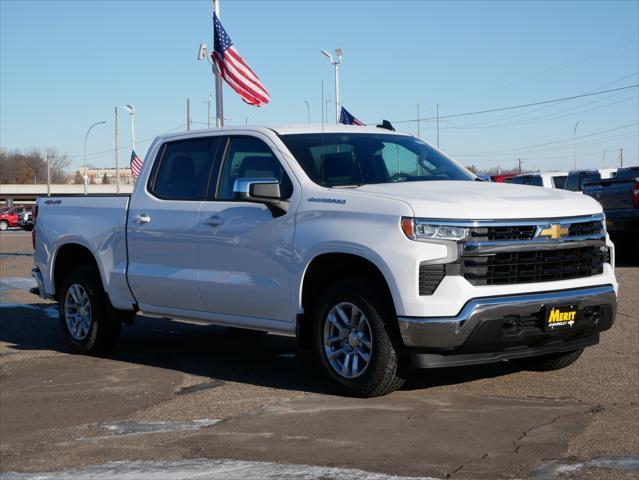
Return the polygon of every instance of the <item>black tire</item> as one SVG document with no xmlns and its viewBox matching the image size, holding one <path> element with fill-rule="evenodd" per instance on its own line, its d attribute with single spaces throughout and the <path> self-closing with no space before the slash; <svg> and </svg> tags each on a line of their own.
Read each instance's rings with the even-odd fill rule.
<svg viewBox="0 0 639 480">
<path fill-rule="evenodd" d="M 328 287 L 319 298 L 313 313 L 313 350 L 317 361 L 323 371 L 341 391 L 351 396 L 366 398 L 386 395 L 400 388 L 405 380 L 404 371 L 403 346 L 397 330 L 392 327 L 396 317 L 392 307 L 384 300 L 385 296 L 380 292 L 376 284 L 363 278 L 353 278 L 340 281 Z M 324 347 L 324 335 L 325 327 L 330 311 L 340 305 L 353 305 L 362 312 L 368 321 L 371 345 L 368 362 L 359 375 L 353 378 L 347 378 L 341 374 L 331 365 Z M 344 339 L 344 348 L 351 348 Z M 348 363 L 345 357 L 341 364 Z"/>
<path fill-rule="evenodd" d="M 4 231 L 8 230 L 9 226 L 8 222 L 4 221 L 0 221 L 0 231 Z"/>
<path fill-rule="evenodd" d="M 522 368 L 526 370 L 541 372 L 559 370 L 568 367 L 578 360 L 584 350 L 583 348 L 565 353 L 558 353 L 521 359 L 515 362 Z"/>
<path fill-rule="evenodd" d="M 256 338 L 264 336 L 269 333 L 265 331 L 254 330 L 234 327 L 227 327 L 228 331 L 235 336 L 245 338 Z"/>
<path fill-rule="evenodd" d="M 119 338 L 121 327 L 121 322 L 111 316 L 106 295 L 103 288 L 99 272 L 95 267 L 83 266 L 72 269 L 66 276 L 62 283 L 58 298 L 59 304 L 60 327 L 68 344 L 75 352 L 85 354 L 103 354 L 111 351 Z M 65 312 L 66 299 L 70 288 L 75 285 L 81 287 L 87 296 L 90 307 L 88 331 L 83 338 L 77 338 L 70 330 Z"/>
</svg>

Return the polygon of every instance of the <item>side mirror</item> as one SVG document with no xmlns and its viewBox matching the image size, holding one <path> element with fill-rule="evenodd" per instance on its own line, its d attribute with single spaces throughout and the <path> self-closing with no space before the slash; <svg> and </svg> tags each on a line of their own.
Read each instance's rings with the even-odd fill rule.
<svg viewBox="0 0 639 480">
<path fill-rule="evenodd" d="M 275 178 L 239 178 L 234 181 L 233 191 L 236 199 L 244 201 L 275 205 L 280 203 L 281 199 L 279 180 Z"/>
</svg>

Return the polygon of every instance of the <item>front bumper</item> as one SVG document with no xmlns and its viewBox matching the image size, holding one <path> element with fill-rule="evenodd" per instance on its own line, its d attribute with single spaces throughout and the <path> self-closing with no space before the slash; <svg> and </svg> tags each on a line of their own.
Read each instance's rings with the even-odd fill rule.
<svg viewBox="0 0 639 480">
<path fill-rule="evenodd" d="M 424 363 L 455 364 L 454 355 L 473 355 L 478 358 L 470 363 L 482 363 L 501 360 L 513 355 L 528 356 L 556 352 L 570 343 L 576 344 L 571 349 L 579 348 L 578 343 L 584 341 L 597 344 L 599 332 L 609 329 L 613 324 L 616 312 L 617 298 L 612 284 L 593 287 L 518 295 L 513 295 L 473 299 L 464 306 L 459 314 L 453 317 L 398 317 L 399 327 L 403 341 L 417 366 Z M 568 304 L 575 305 L 578 311 L 576 325 L 569 330 L 547 331 L 543 330 L 544 314 L 548 306 L 560 306 Z M 418 356 L 431 355 L 431 360 L 420 362 Z M 434 362 L 433 354 L 441 357 L 442 362 Z M 528 354 L 522 354 L 525 350 L 529 350 Z"/>
</svg>

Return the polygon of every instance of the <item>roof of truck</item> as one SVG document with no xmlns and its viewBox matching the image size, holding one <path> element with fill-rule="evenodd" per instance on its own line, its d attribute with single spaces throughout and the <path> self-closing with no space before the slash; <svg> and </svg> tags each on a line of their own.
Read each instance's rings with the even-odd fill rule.
<svg viewBox="0 0 639 480">
<path fill-rule="evenodd" d="M 294 134 L 319 133 L 366 133 L 412 135 L 406 132 L 392 131 L 372 126 L 365 126 L 326 124 L 291 124 L 289 125 L 275 125 L 271 126 L 261 125 L 234 125 L 207 129 L 203 129 L 170 133 L 158 136 L 158 138 L 165 138 L 183 137 L 195 134 L 222 132 L 262 132 L 269 130 L 281 135 Z"/>
</svg>

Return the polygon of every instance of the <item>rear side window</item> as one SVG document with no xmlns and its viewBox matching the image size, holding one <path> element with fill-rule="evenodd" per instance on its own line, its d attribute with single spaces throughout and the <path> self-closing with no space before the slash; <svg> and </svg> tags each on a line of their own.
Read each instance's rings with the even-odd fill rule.
<svg viewBox="0 0 639 480">
<path fill-rule="evenodd" d="M 219 137 L 208 137 L 167 143 L 164 148 L 152 179 L 150 190 L 157 197 L 167 200 L 203 200 L 206 196 L 218 146 L 220 142 Z"/>
<path fill-rule="evenodd" d="M 289 198 L 292 193 L 292 184 L 272 150 L 260 139 L 253 137 L 232 137 L 226 153 L 219 182 L 217 200 L 232 200 L 236 197 L 232 189 L 237 178 L 276 178 L 280 183 L 280 191 L 283 199 Z"/>
<path fill-rule="evenodd" d="M 532 176 L 513 177 L 512 182 L 516 184 L 521 184 L 535 186 L 543 186 L 543 181 L 541 177 L 534 175 L 535 176 L 530 175 Z"/>
<path fill-rule="evenodd" d="M 567 176 L 554 176 L 552 179 L 554 187 L 559 189 L 563 189 L 567 186 L 566 185 Z"/>
<path fill-rule="evenodd" d="M 582 178 L 581 173 L 572 173 L 568 175 L 566 182 L 565 189 L 571 191 L 580 191 L 581 189 L 581 180 Z"/>
</svg>

